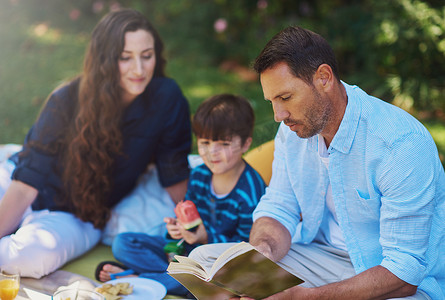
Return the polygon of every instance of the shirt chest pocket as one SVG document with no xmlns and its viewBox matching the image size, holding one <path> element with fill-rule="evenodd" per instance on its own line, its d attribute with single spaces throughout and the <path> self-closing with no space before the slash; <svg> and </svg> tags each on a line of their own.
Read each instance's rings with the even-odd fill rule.
<svg viewBox="0 0 445 300">
<path fill-rule="evenodd" d="M 361 222 L 371 222 L 378 221 L 380 217 L 381 197 L 377 196 L 372 197 L 366 192 L 354 188 L 350 190 L 347 196 L 348 200 L 347 208 L 349 212 L 349 216 L 356 221 Z"/>
</svg>

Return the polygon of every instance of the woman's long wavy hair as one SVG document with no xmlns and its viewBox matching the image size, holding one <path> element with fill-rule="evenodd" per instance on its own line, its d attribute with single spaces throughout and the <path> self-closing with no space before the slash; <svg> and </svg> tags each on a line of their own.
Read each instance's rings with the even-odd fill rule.
<svg viewBox="0 0 445 300">
<path fill-rule="evenodd" d="M 156 30 L 141 13 L 131 9 L 124 9 L 111 12 L 102 18 L 93 31 L 90 43 L 86 51 L 84 62 L 83 72 L 80 77 L 78 98 L 78 102 L 71 126 L 66 137 L 66 150 L 62 155 L 62 159 L 64 170 L 62 175 L 65 191 L 63 199 L 70 207 L 75 215 L 84 221 L 92 222 L 96 228 L 103 228 L 110 216 L 111 207 L 106 204 L 112 189 L 113 182 L 112 177 L 115 158 L 122 153 L 122 144 L 121 121 L 123 109 L 122 92 L 120 85 L 120 73 L 118 65 L 118 60 L 124 49 L 125 43 L 125 33 L 144 29 L 151 33 L 154 39 L 156 62 L 154 76 L 164 76 L 164 68 L 166 61 L 162 56 L 163 44 Z"/>
</svg>

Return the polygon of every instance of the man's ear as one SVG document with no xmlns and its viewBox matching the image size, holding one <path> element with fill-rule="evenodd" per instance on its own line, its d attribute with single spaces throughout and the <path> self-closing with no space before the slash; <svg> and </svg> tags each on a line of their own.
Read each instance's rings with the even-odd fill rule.
<svg viewBox="0 0 445 300">
<path fill-rule="evenodd" d="M 314 75 L 314 84 L 319 88 L 323 90 L 325 90 L 330 89 L 333 84 L 334 79 L 335 81 L 334 75 L 332 69 L 329 65 L 325 64 L 321 64 L 318 68 Z"/>
<path fill-rule="evenodd" d="M 242 153 L 244 153 L 248 151 L 251 145 L 252 141 L 252 137 L 248 137 L 242 146 Z"/>
</svg>

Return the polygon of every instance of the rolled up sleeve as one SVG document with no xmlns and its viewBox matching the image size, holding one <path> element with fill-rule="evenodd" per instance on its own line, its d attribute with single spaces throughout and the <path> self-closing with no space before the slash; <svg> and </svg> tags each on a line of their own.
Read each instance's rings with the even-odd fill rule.
<svg viewBox="0 0 445 300">
<path fill-rule="evenodd" d="M 57 166 L 56 160 L 60 145 L 59 141 L 63 136 L 67 127 L 68 117 L 66 116 L 67 108 L 63 100 L 64 87 L 62 90 L 57 91 L 50 96 L 37 121 L 32 127 L 25 138 L 23 150 L 17 154 L 16 167 L 12 175 L 12 179 L 21 181 L 35 188 L 41 192 L 45 187 L 48 180 L 53 180 L 55 170 Z"/>
<path fill-rule="evenodd" d="M 380 222 L 380 242 L 382 246 L 383 258 L 381 265 L 386 268 L 399 278 L 412 285 L 419 285 L 425 276 L 427 267 L 427 260 L 425 256 L 428 246 L 431 233 L 432 221 L 435 205 L 435 185 L 437 172 L 432 171 L 436 168 L 433 154 L 437 151 L 434 142 L 426 137 L 416 134 L 412 134 L 405 137 L 396 144 L 387 158 L 387 167 L 381 178 L 382 202 Z M 410 153 L 406 154 L 408 148 Z"/>
<path fill-rule="evenodd" d="M 191 150 L 191 134 L 190 115 L 188 103 L 177 85 L 172 85 L 168 95 L 171 99 L 169 100 L 170 108 L 165 110 L 168 114 L 165 119 L 165 126 L 164 126 L 161 139 L 156 149 L 155 159 L 161 183 L 164 187 L 173 185 L 189 177 L 189 169 L 187 157 Z"/>
<path fill-rule="evenodd" d="M 253 219 L 254 221 L 262 217 L 270 217 L 280 222 L 289 232 L 293 236 L 296 231 L 300 218 L 300 209 L 289 179 L 289 177 L 285 160 L 285 151 L 284 151 L 286 135 L 283 131 L 285 125 L 282 123 L 275 139 L 275 143 L 274 158 L 272 168 L 272 175 L 270 183 L 260 201 L 253 214 Z"/>
</svg>

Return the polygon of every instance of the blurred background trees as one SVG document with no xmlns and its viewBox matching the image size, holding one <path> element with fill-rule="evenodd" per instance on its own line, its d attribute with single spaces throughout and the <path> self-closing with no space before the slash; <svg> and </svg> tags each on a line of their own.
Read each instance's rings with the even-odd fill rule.
<svg viewBox="0 0 445 300">
<path fill-rule="evenodd" d="M 23 89 L 31 85 L 34 93 L 27 101 L 36 103 L 28 109 L 33 110 L 43 102 L 42 98 L 55 87 L 56 78 L 45 84 L 36 73 L 48 68 L 57 71 L 57 80 L 76 74 L 81 69 L 82 55 L 90 33 L 99 18 L 111 9 L 122 7 L 132 7 L 145 13 L 158 29 L 166 44 L 170 75 L 179 81 L 194 110 L 203 99 L 217 92 L 230 92 L 243 94 L 252 100 L 256 110 L 258 123 L 272 122 L 270 109 L 264 102 L 256 74 L 250 72 L 249 65 L 270 38 L 280 30 L 289 25 L 298 25 L 312 30 L 324 36 L 333 47 L 339 62 L 342 79 L 351 84 L 357 84 L 369 93 L 395 104 L 425 120 L 430 120 L 432 126 L 443 122 L 445 107 L 445 9 L 443 0 L 279 0 L 64 0 L 0 0 L 0 123 L 4 100 L 2 82 L 6 82 L 14 69 L 9 62 L 20 54 L 19 68 L 28 67 L 28 57 L 36 56 L 42 59 L 29 62 L 35 77 L 23 83 L 20 77 L 4 88 L 10 89 L 17 85 Z M 436 138 L 445 140 L 445 136 L 441 135 Z"/>
</svg>

